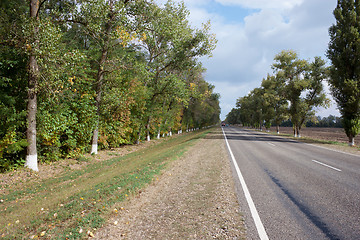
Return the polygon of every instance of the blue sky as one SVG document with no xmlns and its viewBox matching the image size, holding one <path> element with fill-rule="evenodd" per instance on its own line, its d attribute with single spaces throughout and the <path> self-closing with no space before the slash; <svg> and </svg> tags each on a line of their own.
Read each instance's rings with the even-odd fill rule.
<svg viewBox="0 0 360 240">
<path fill-rule="evenodd" d="M 274 56 L 282 50 L 292 49 L 296 51 L 300 58 L 311 60 L 317 55 L 327 60 L 325 54 L 329 40 L 328 29 L 335 21 L 332 13 L 338 0 L 183 0 L 190 12 L 189 22 L 195 27 L 199 27 L 210 19 L 212 27 L 212 32 L 216 34 L 218 41 L 217 48 L 213 51 L 213 58 L 201 60 L 207 70 L 205 79 L 215 86 L 215 91 L 221 94 L 221 119 L 225 118 L 227 113 L 234 107 L 237 99 L 246 95 L 253 89 L 260 86 L 262 79 L 266 77 L 268 73 L 272 73 L 271 66 Z M 330 114 L 339 115 L 334 101 L 329 109 L 318 109 L 316 114 L 324 117 Z M 157 0 L 157 2 L 165 2 L 165 0 Z M 179 0 L 172 0 L 179 3 Z"/>
</svg>

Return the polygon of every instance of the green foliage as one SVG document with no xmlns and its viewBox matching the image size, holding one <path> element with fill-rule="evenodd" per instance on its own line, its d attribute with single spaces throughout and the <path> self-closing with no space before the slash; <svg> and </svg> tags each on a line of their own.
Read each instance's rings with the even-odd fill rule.
<svg viewBox="0 0 360 240">
<path fill-rule="evenodd" d="M 337 103 L 344 122 L 344 128 L 350 142 L 359 133 L 359 127 L 358 122 L 360 118 L 360 90 L 359 86 L 360 82 L 360 16 L 360 5 L 359 1 L 350 0 L 346 1 L 343 0 L 338 2 L 337 6 L 334 12 L 336 23 L 330 27 L 329 31 L 330 37 L 330 41 L 327 55 L 332 63 L 330 70 L 330 77 L 329 81 L 332 93 Z"/>
<path fill-rule="evenodd" d="M 151 1 L 106 1 L 102 0 L 84 1 L 44 1 L 40 6 L 38 17 L 29 18 L 29 2 L 22 0 L 9 1 L 3 0 L 0 4 L 0 171 L 8 170 L 22 165 L 26 154 L 26 104 L 29 75 L 27 69 L 29 56 L 34 56 L 39 68 L 35 91 L 37 95 L 37 149 L 39 159 L 44 162 L 55 161 L 68 157 L 78 158 L 82 153 L 89 151 L 94 129 L 99 128 L 99 148 L 114 148 L 126 144 L 133 144 L 139 137 L 144 138 L 145 128 L 152 135 L 183 129 L 207 126 L 219 122 L 219 95 L 213 92 L 215 88 L 204 80 L 203 74 L 204 70 L 198 60 L 202 56 L 210 56 L 216 44 L 216 39 L 210 32 L 210 23 L 205 23 L 201 29 L 195 29 L 190 26 L 187 19 L 189 14 L 183 3 L 178 4 L 171 1 L 161 7 Z"/>
<path fill-rule="evenodd" d="M 298 59 L 297 54 L 293 51 L 283 51 L 274 57 L 275 62 L 272 67 L 277 75 L 276 78 L 283 82 L 284 86 L 284 98 L 290 102 L 289 114 L 294 128 L 295 135 L 299 136 L 301 128 L 306 121 L 308 119 L 315 114 L 313 110 L 316 107 L 321 106 L 328 107 L 328 100 L 324 92 L 322 83 L 327 77 L 327 70 L 325 66 L 325 61 L 319 57 L 315 57 L 314 62 L 309 63 L 305 60 Z M 307 93 L 305 97 L 302 96 L 303 93 Z"/>
<path fill-rule="evenodd" d="M 251 126 L 261 128 L 263 124 L 267 129 L 273 124 L 279 127 L 282 122 L 290 117 L 296 135 L 300 135 L 300 130 L 307 120 L 315 116 L 314 108 L 320 106 L 327 107 L 329 102 L 324 92 L 322 82 L 328 77 L 328 70 L 325 66 L 325 61 L 319 57 L 315 57 L 314 62 L 309 63 L 308 61 L 299 59 L 296 53 L 292 50 L 286 51 L 284 50 L 275 56 L 272 67 L 275 73 L 274 77 L 268 74 L 267 78 L 263 80 L 260 88 L 256 88 L 246 96 L 238 99 L 236 105 L 237 108 L 232 110 L 227 117 L 227 121 L 231 123 L 240 123 L 246 126 Z"/>
</svg>

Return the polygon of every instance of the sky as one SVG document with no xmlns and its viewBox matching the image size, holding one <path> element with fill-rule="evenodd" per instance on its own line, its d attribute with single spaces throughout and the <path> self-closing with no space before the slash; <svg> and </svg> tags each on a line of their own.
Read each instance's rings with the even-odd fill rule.
<svg viewBox="0 0 360 240">
<path fill-rule="evenodd" d="M 331 63 L 325 56 L 329 41 L 328 29 L 335 21 L 333 13 L 338 0 L 184 0 L 185 5 L 190 12 L 189 21 L 192 26 L 200 28 L 202 23 L 211 22 L 211 32 L 215 34 L 218 42 L 212 58 L 200 59 L 206 69 L 205 80 L 215 86 L 215 92 L 220 93 L 221 120 L 225 120 L 226 116 L 235 105 L 238 98 L 245 96 L 256 87 L 260 87 L 262 79 L 266 77 L 268 73 L 273 74 L 271 67 L 275 55 L 284 50 L 295 50 L 301 59 L 313 60 L 315 56 L 319 56 Z M 335 102 L 333 101 L 329 109 L 317 108 L 316 115 L 326 117 L 330 114 L 340 116 Z M 166 0 L 158 0 L 160 4 Z M 182 0 L 172 0 L 178 3 Z M 330 92 L 327 97 L 331 98 Z"/>
</svg>

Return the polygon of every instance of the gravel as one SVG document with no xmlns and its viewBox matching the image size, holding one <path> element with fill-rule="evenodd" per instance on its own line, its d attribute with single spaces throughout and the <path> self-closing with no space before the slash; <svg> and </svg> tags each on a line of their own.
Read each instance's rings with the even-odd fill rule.
<svg viewBox="0 0 360 240">
<path fill-rule="evenodd" d="M 97 230 L 94 239 L 246 239 L 246 233 L 243 218 L 241 214 L 233 180 L 229 160 L 224 141 L 221 136 L 221 130 L 217 128 L 204 139 L 199 140 L 179 159 L 171 163 L 153 183 L 144 189 L 140 193 L 121 205 L 115 207 L 114 214 L 103 228 Z"/>
</svg>

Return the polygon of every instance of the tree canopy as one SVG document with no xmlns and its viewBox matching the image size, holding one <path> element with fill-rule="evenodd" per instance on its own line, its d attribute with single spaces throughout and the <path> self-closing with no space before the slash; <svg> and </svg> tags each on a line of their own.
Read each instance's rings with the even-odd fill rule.
<svg viewBox="0 0 360 240">
<path fill-rule="evenodd" d="M 25 1 L 21 0 L 11 1 L 4 0 L 0 4 L 0 108 L 0 170 L 3 171 L 25 165 L 25 159 L 29 167 L 36 170 L 38 162 L 54 161 L 69 157 L 76 157 L 86 152 L 96 153 L 98 149 L 118 147 L 124 144 L 133 144 L 157 136 L 168 135 L 172 132 L 204 127 L 219 122 L 219 95 L 214 92 L 214 87 L 205 81 L 204 75 L 205 70 L 199 61 L 199 57 L 210 56 L 216 45 L 216 39 L 210 31 L 210 23 L 206 23 L 199 29 L 191 26 L 187 19 L 189 13 L 183 3 L 176 3 L 169 1 L 164 5 L 159 5 L 150 0 L 129 1 L 123 0 L 65 1 L 37 0 Z"/>
<path fill-rule="evenodd" d="M 276 124 L 279 133 L 279 126 L 282 122 L 290 117 L 294 130 L 294 135 L 300 137 L 300 131 L 303 125 L 311 118 L 315 115 L 314 108 L 321 106 L 327 107 L 329 101 L 326 97 L 323 87 L 323 81 L 327 79 L 327 68 L 324 61 L 319 57 L 315 57 L 313 62 L 301 59 L 299 59 L 297 53 L 291 50 L 286 51 L 284 50 L 275 56 L 273 65 L 274 75 L 268 74 L 267 79 L 264 78 L 260 87 L 253 90 L 246 96 L 238 99 L 236 106 L 237 108 L 232 110 L 227 118 L 232 124 L 235 120 L 242 124 L 262 129 L 263 124 L 268 129 L 272 124 Z"/>
<path fill-rule="evenodd" d="M 336 8 L 334 11 L 334 15 L 337 22 L 329 28 L 330 41 L 327 53 L 327 57 L 331 60 L 332 65 L 330 69 L 330 77 L 329 81 L 332 93 L 336 101 L 343 120 L 343 125 L 346 133 L 349 139 L 349 145 L 354 145 L 354 139 L 360 130 L 360 2 L 352 0 L 339 0 Z"/>
</svg>

